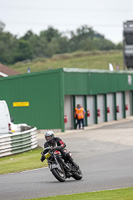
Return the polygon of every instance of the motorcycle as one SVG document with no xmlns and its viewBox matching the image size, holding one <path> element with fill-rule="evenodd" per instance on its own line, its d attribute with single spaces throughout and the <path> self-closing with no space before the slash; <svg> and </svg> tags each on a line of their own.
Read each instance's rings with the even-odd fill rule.
<svg viewBox="0 0 133 200">
<path fill-rule="evenodd" d="M 44 149 L 47 150 L 47 153 L 43 154 L 43 151 L 42 154 L 45 158 L 46 160 L 47 158 L 48 165 L 50 170 L 56 179 L 61 182 L 65 182 L 66 179 L 72 177 L 76 180 L 81 180 L 83 176 L 81 171 L 79 167 L 77 168 L 78 167 L 73 167 L 71 163 L 69 161 L 65 161 L 62 156 L 60 152 L 61 151 L 54 150 L 50 147 L 48 147 Z"/>
</svg>

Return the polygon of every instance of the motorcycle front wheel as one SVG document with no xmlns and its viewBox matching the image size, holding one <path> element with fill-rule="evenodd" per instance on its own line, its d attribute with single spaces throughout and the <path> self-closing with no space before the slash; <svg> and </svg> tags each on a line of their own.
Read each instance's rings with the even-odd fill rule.
<svg viewBox="0 0 133 200">
<path fill-rule="evenodd" d="M 55 168 L 51 170 L 52 173 L 58 181 L 63 182 L 65 182 L 65 175 L 62 170 L 61 172 L 59 169 Z"/>
<path fill-rule="evenodd" d="M 80 167 L 78 170 L 73 173 L 73 178 L 76 180 L 81 180 L 83 176 L 82 171 L 81 172 Z"/>
</svg>

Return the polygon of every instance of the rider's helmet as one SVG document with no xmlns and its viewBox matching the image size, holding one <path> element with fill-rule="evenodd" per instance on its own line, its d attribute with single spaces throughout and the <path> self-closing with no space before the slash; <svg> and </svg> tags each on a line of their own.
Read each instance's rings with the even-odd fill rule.
<svg viewBox="0 0 133 200">
<path fill-rule="evenodd" d="M 54 138 L 54 132 L 52 131 L 49 131 L 45 132 L 45 138 L 47 142 L 52 143 Z"/>
</svg>

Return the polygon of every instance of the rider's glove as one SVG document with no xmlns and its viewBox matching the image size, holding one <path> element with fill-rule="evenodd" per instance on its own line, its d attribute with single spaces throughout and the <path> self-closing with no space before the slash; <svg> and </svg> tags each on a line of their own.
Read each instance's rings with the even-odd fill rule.
<svg viewBox="0 0 133 200">
<path fill-rule="evenodd" d="M 40 160 L 41 160 L 42 163 L 45 159 L 45 157 L 43 155 Z"/>
<path fill-rule="evenodd" d="M 62 147 L 58 146 L 53 149 L 59 151 L 62 149 L 60 148 Z"/>
</svg>

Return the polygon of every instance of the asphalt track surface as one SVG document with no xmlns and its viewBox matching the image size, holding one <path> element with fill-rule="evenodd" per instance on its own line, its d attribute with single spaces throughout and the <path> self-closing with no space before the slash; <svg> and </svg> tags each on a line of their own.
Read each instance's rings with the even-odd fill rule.
<svg viewBox="0 0 133 200">
<path fill-rule="evenodd" d="M 74 160 L 79 164 L 81 169 L 83 173 L 83 180 L 77 181 L 71 178 L 67 180 L 63 183 L 58 182 L 51 173 L 48 168 L 44 168 L 35 170 L 18 173 L 10 174 L 0 175 L 0 200 L 17 200 L 60 195 L 78 193 L 103 190 L 120 188 L 129 187 L 133 187 L 133 118 L 123 120 L 119 121 L 109 124 L 111 123 L 101 125 L 93 126 L 82 131 L 78 130 L 74 131 L 68 131 L 64 134 L 65 133 L 59 134 L 61 133 L 55 134 L 62 138 L 67 145 L 67 148 L 72 152 Z M 38 140 L 38 144 L 43 147 L 44 139 L 40 133 Z"/>
</svg>

